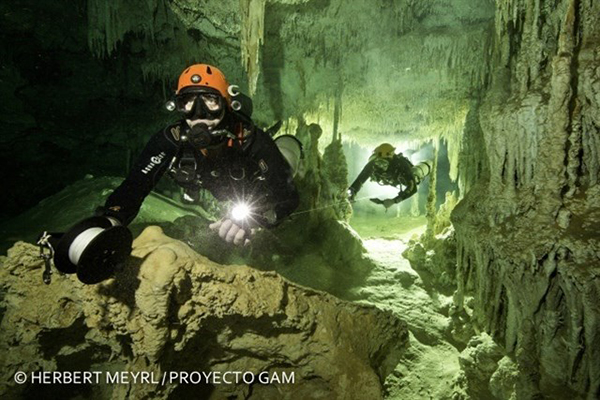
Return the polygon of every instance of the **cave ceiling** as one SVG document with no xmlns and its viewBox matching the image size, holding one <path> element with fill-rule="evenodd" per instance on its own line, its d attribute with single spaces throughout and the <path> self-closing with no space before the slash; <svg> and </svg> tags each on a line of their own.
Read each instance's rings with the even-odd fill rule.
<svg viewBox="0 0 600 400">
<path fill-rule="evenodd" d="M 391 133 L 398 140 L 415 140 L 445 134 L 462 126 L 469 101 L 483 82 L 487 67 L 486 55 L 490 51 L 494 4 L 491 0 L 361 1 L 329 0 L 296 1 L 230 0 L 217 3 L 177 0 L 171 3 L 173 9 L 187 27 L 238 46 L 243 24 L 263 23 L 264 33 L 257 62 L 258 78 L 254 99 L 257 118 L 264 121 L 304 116 L 307 122 L 320 122 L 327 133 L 333 129 L 335 101 L 340 102 L 341 110 L 339 129 L 345 139 L 353 139 L 370 144 L 389 139 Z M 239 12 L 240 8 L 248 7 L 247 15 Z M 260 7 L 264 7 L 264 15 L 260 16 Z"/>
<path fill-rule="evenodd" d="M 334 110 L 337 104 L 339 117 L 337 127 L 343 138 L 370 145 L 383 141 L 419 141 L 433 137 L 455 134 L 462 129 L 469 103 L 485 83 L 493 34 L 494 1 L 488 0 L 381 0 L 359 1 L 335 0 L 228 0 L 216 1 L 176 0 L 165 2 L 154 0 L 147 7 L 157 10 L 168 5 L 169 12 L 183 28 L 176 36 L 178 55 L 172 56 L 176 61 L 167 62 L 168 52 L 163 51 L 161 60 L 149 60 L 146 73 L 153 78 L 160 74 L 160 68 L 171 74 L 181 62 L 212 62 L 219 66 L 254 99 L 255 119 L 265 125 L 281 120 L 302 118 L 308 123 L 319 122 L 328 136 L 334 129 Z M 166 24 L 155 19 L 152 34 L 157 36 Z M 131 23 L 128 29 L 137 29 Z"/>
</svg>

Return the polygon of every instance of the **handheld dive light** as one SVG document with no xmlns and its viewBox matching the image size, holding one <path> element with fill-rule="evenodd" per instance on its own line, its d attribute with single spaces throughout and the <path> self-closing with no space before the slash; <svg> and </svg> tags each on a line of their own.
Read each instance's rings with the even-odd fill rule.
<svg viewBox="0 0 600 400">
<path fill-rule="evenodd" d="M 249 206 L 245 203 L 242 202 L 235 205 L 231 210 L 231 217 L 234 221 L 242 223 L 246 221 L 251 214 L 251 210 Z"/>
</svg>

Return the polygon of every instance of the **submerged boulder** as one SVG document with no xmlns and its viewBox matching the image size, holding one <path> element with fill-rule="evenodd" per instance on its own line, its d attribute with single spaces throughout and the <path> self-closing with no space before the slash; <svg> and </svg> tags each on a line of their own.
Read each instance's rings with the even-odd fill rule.
<svg viewBox="0 0 600 400">
<path fill-rule="evenodd" d="M 394 369 L 408 342 L 406 325 L 388 312 L 372 307 L 342 301 L 330 295 L 292 284 L 274 272 L 259 271 L 247 266 L 219 265 L 196 253 L 184 243 L 166 236 L 159 227 L 149 227 L 135 240 L 131 260 L 115 273 L 114 278 L 94 286 L 82 285 L 74 276 L 54 274 L 52 285 L 43 285 L 41 278 L 43 267 L 35 246 L 20 241 L 10 249 L 0 271 L 3 316 L 1 324 L 0 352 L 2 369 L 0 396 L 30 396 L 43 389 L 45 394 L 69 397 L 80 395 L 97 398 L 176 398 L 193 394 L 195 398 L 382 398 L 382 380 Z M 13 384 L 16 371 L 24 371 L 30 379 L 35 371 L 96 371 L 101 378 L 98 384 L 56 385 Z M 109 385 L 104 378 L 116 372 L 129 374 L 126 384 Z M 229 375 L 228 383 L 222 378 L 227 371 L 237 373 Z M 140 380 L 139 372 L 147 373 L 145 382 Z"/>
</svg>

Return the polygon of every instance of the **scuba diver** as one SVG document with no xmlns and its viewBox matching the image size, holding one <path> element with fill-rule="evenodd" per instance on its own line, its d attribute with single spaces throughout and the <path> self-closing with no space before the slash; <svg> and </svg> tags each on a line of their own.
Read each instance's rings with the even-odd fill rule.
<svg viewBox="0 0 600 400">
<path fill-rule="evenodd" d="M 43 233 L 38 241 L 41 256 L 45 261 L 44 282 L 50 283 L 51 258 L 59 271 L 66 273 L 75 273 L 83 283 L 96 283 L 108 278 L 116 265 L 124 261 L 131 251 L 132 235 L 126 227 L 136 216 L 143 202 L 166 171 L 184 190 L 184 199 L 189 202 L 198 201 L 200 189 L 207 189 L 219 201 L 233 202 L 230 213 L 208 227 L 228 243 L 247 245 L 256 228 L 270 228 L 277 225 L 297 208 L 300 199 L 293 179 L 302 155 L 301 143 L 292 135 L 281 135 L 274 140 L 270 137 L 280 124 L 265 132 L 257 127 L 251 119 L 251 101 L 237 90 L 237 86 L 230 86 L 222 72 L 213 66 L 204 64 L 195 64 L 184 70 L 179 78 L 174 100 L 167 104 L 167 109 L 180 111 L 183 118 L 159 131 L 149 140 L 126 178 L 97 210 L 96 215 L 77 224 L 66 233 L 54 234 Z"/>
<path fill-rule="evenodd" d="M 211 229 L 218 231 L 220 237 L 237 245 L 247 243 L 252 227 L 272 227 L 278 224 L 298 206 L 299 198 L 293 179 L 293 171 L 273 140 L 268 134 L 256 127 L 250 118 L 232 107 L 236 105 L 232 100 L 237 94 L 229 85 L 223 73 L 212 65 L 197 64 L 189 67 L 180 75 L 175 98 L 175 109 L 182 113 L 184 118 L 162 130 L 151 138 L 124 182 L 109 196 L 102 211 L 104 215 L 116 218 L 124 225 L 129 224 L 137 214 L 145 197 L 150 193 L 159 178 L 167 171 L 176 182 L 184 188 L 184 199 L 190 202 L 197 201 L 200 188 L 208 189 L 218 201 L 232 201 L 242 205 L 236 212 L 211 225 Z M 247 221 L 240 218 L 245 211 L 252 212 Z M 251 208 L 246 210 L 243 205 Z"/>
<path fill-rule="evenodd" d="M 367 180 L 370 179 L 382 185 L 387 185 L 401 188 L 399 194 L 394 198 L 382 200 L 378 198 L 370 198 L 372 202 L 383 205 L 386 209 L 410 197 L 417 192 L 418 185 L 431 172 L 431 166 L 426 162 L 422 162 L 414 166 L 402 153 L 395 154 L 395 149 L 391 144 L 385 143 L 375 148 L 368 162 L 348 190 L 348 196 L 350 201 L 354 201 L 356 195 Z"/>
</svg>

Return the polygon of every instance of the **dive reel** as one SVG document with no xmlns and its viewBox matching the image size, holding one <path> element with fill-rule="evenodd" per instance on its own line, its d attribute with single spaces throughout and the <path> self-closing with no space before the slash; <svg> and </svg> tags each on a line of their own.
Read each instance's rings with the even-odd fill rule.
<svg viewBox="0 0 600 400">
<path fill-rule="evenodd" d="M 124 262 L 131 252 L 133 238 L 130 231 L 119 223 L 116 219 L 104 216 L 95 216 L 84 220 L 75 225 L 65 233 L 52 233 L 44 232 L 37 241 L 40 248 L 40 257 L 44 259 L 45 267 L 43 277 L 44 283 L 50 284 L 52 271 L 51 266 L 52 261 L 59 272 L 68 274 L 76 273 L 79 280 L 86 284 L 95 284 L 109 278 L 112 274 L 116 265 Z"/>
</svg>

